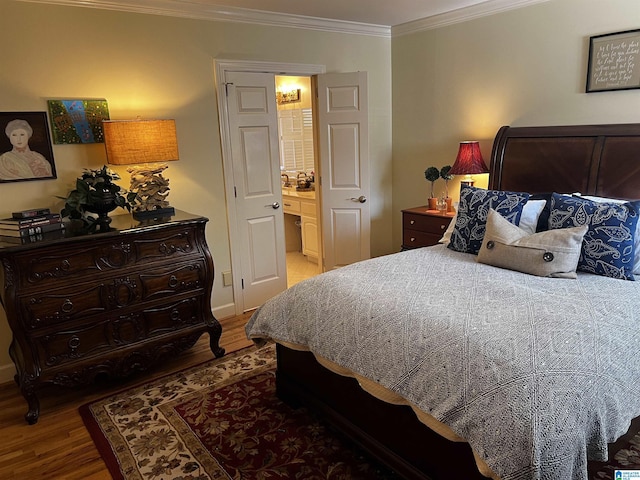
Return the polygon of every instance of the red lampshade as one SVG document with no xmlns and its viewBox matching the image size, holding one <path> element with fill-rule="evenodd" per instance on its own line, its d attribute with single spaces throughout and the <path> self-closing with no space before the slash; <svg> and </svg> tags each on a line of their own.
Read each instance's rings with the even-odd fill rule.
<svg viewBox="0 0 640 480">
<path fill-rule="evenodd" d="M 480 149 L 478 141 L 466 141 L 460 143 L 458 154 L 454 164 L 449 172 L 452 175 L 467 175 L 488 173 L 489 171 L 483 159 Z"/>
</svg>

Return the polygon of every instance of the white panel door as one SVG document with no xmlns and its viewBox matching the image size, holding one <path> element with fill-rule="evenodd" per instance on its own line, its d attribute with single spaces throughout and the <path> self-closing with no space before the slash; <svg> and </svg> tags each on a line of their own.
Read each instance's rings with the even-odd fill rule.
<svg viewBox="0 0 640 480">
<path fill-rule="evenodd" d="M 286 254 L 283 211 L 281 207 L 282 197 L 280 177 L 275 85 L 273 74 L 228 72 L 226 76 L 229 124 L 234 182 L 236 217 L 242 274 L 243 310 L 247 311 L 256 308 L 270 298 L 286 288 Z"/>
<path fill-rule="evenodd" d="M 330 270 L 365 259 L 370 258 L 370 232 L 369 183 L 368 108 L 366 71 L 354 73 L 325 74 L 315 77 L 318 95 L 316 109 L 318 129 L 319 170 L 321 179 L 322 240 L 325 270 Z"/>
</svg>

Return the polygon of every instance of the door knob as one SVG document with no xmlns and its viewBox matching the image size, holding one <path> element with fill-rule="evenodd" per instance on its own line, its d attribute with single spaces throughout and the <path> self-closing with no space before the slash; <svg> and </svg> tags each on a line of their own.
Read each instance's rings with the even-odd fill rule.
<svg viewBox="0 0 640 480">
<path fill-rule="evenodd" d="M 367 200 L 365 196 L 362 195 L 356 198 L 354 197 L 352 197 L 348 200 L 355 201 L 356 201 L 360 203 L 365 203 Z"/>
<path fill-rule="evenodd" d="M 266 205 L 264 206 L 266 207 L 270 207 L 274 209 L 278 209 L 280 206 L 281 205 L 277 202 L 274 202 L 274 203 Z"/>
</svg>

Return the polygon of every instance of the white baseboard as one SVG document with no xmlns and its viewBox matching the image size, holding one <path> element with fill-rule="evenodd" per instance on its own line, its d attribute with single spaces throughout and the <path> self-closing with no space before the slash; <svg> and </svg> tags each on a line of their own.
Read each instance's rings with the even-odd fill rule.
<svg viewBox="0 0 640 480">
<path fill-rule="evenodd" d="M 217 307 L 212 310 L 213 314 L 218 320 L 229 317 L 235 316 L 235 303 L 230 303 L 225 305 Z"/>
<path fill-rule="evenodd" d="M 8 364 L 0 366 L 0 384 L 10 383 L 14 383 L 14 377 L 16 373 L 15 367 L 13 363 Z"/>
</svg>

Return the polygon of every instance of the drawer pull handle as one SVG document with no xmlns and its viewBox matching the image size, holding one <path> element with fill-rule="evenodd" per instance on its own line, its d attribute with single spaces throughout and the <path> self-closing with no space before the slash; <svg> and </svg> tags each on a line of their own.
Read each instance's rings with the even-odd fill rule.
<svg viewBox="0 0 640 480">
<path fill-rule="evenodd" d="M 64 313 L 70 313 L 73 309 L 73 304 L 69 299 L 65 299 L 65 300 L 63 303 L 61 308 Z"/>
<path fill-rule="evenodd" d="M 171 288 L 175 288 L 178 284 L 178 280 L 176 276 L 175 275 L 171 275 L 171 276 L 168 283 Z"/>
<path fill-rule="evenodd" d="M 413 242 L 417 239 L 415 237 L 411 237 L 410 240 L 412 242 Z"/>
<path fill-rule="evenodd" d="M 80 339 L 79 337 L 74 335 L 68 341 L 68 346 L 72 352 L 76 351 L 80 345 Z"/>
<path fill-rule="evenodd" d="M 413 220 L 411 220 L 410 223 L 412 225 L 416 222 Z"/>
<path fill-rule="evenodd" d="M 446 228 L 444 227 L 446 226 L 442 225 L 440 226 L 441 230 L 444 230 Z"/>
</svg>

